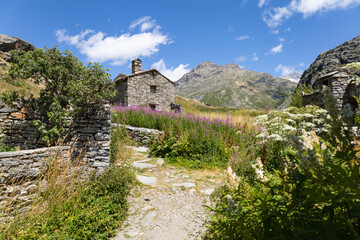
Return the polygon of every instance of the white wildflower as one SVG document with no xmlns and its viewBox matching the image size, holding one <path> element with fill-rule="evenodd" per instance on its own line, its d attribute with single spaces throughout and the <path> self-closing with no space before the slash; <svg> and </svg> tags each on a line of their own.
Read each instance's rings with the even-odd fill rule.
<svg viewBox="0 0 360 240">
<path fill-rule="evenodd" d="M 265 173 L 263 169 L 263 165 L 260 158 L 258 158 L 255 160 L 255 164 L 252 165 L 252 166 L 254 169 L 256 174 L 256 178 L 259 180 L 264 181 L 268 181 L 268 179 L 265 175 L 264 173 Z"/>
<path fill-rule="evenodd" d="M 230 165 L 227 170 L 228 171 L 225 171 L 226 180 L 227 186 L 231 189 L 236 189 L 238 187 L 239 183 L 239 178 L 236 174 L 231 167 Z"/>
<path fill-rule="evenodd" d="M 270 139 L 274 141 L 283 141 L 284 140 L 283 137 L 278 134 L 272 134 L 269 136 L 269 140 Z"/>
</svg>

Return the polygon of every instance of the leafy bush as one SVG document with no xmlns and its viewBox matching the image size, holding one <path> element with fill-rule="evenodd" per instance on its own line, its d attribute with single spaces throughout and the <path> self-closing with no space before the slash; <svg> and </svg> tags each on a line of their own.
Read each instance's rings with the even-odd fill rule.
<svg viewBox="0 0 360 240">
<path fill-rule="evenodd" d="M 12 52 L 13 61 L 9 70 L 7 78 L 15 79 L 17 78 L 22 79 L 33 78 L 36 84 L 44 84 L 45 88 L 40 91 L 40 97 L 35 108 L 39 110 L 40 115 L 46 116 L 45 119 L 34 120 L 33 124 L 38 130 L 43 140 L 52 144 L 59 140 L 65 134 L 65 130 L 70 124 L 69 119 L 75 120 L 78 115 L 90 104 L 95 105 L 101 103 L 115 95 L 114 86 L 110 78 L 110 76 L 102 66 L 96 63 L 95 64 L 89 63 L 87 67 L 68 51 L 62 52 L 55 47 L 53 48 L 37 49 L 19 54 Z M 18 92 L 4 93 L 3 97 L 10 105 L 14 100 L 19 100 L 19 96 Z M 23 98 L 20 102 L 25 105 L 28 101 Z"/>
</svg>

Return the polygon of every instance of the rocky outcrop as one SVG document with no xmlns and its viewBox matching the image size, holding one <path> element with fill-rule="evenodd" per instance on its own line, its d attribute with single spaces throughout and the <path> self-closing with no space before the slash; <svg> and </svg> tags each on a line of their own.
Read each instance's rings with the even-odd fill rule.
<svg viewBox="0 0 360 240">
<path fill-rule="evenodd" d="M 0 51 L 5 52 L 9 52 L 10 50 L 14 50 L 19 52 L 22 51 L 30 51 L 35 49 L 35 47 L 31 44 L 19 38 L 7 36 L 7 35 L 0 34 Z"/>
<path fill-rule="evenodd" d="M 264 73 L 260 73 L 248 70 L 244 70 L 238 65 L 232 63 L 221 66 L 208 61 L 200 64 L 177 81 L 177 85 L 174 92 L 178 95 L 192 99 L 214 106 L 221 106 L 238 108 L 247 108 L 262 109 L 267 105 L 270 107 L 276 107 L 281 104 L 286 97 L 292 93 L 296 86 L 296 83 Z"/>
<path fill-rule="evenodd" d="M 353 39 L 342 44 L 338 46 L 333 49 L 321 53 L 305 72 L 303 74 L 299 82 L 299 84 L 311 86 L 314 88 L 317 88 L 317 79 L 322 75 L 328 72 L 333 70 L 337 67 L 351 63 L 356 62 L 360 62 L 360 35 Z"/>
</svg>

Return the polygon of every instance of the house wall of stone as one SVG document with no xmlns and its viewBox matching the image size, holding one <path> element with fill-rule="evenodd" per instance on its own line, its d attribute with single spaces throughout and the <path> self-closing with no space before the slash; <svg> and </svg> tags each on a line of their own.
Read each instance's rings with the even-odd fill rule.
<svg viewBox="0 0 360 240">
<path fill-rule="evenodd" d="M 340 77 L 325 79 L 324 80 L 329 82 L 329 87 L 331 92 L 338 102 L 338 107 L 341 109 L 348 101 L 346 98 L 345 100 L 346 94 L 347 96 L 346 91 L 352 79 L 350 76 L 346 76 L 348 77 Z"/>
<path fill-rule="evenodd" d="M 157 110 L 170 111 L 170 103 L 174 101 L 174 84 L 169 81 L 164 77 L 160 74 L 155 71 L 149 71 L 151 72 L 142 73 L 129 77 L 128 84 L 128 106 L 145 106 L 149 107 L 149 104 L 155 104 Z M 156 86 L 156 93 L 152 93 L 150 90 L 150 86 Z"/>
<path fill-rule="evenodd" d="M 122 104 L 120 105 L 127 106 L 128 106 L 128 80 L 126 79 L 119 81 L 116 82 L 116 95 L 112 101 L 112 104 L 117 105 Z"/>
</svg>

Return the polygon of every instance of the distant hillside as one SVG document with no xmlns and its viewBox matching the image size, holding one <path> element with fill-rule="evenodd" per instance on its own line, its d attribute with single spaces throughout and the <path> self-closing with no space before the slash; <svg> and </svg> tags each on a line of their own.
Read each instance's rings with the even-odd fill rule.
<svg viewBox="0 0 360 240">
<path fill-rule="evenodd" d="M 305 72 L 303 74 L 298 84 L 303 84 L 310 85 L 316 88 L 316 81 L 319 77 L 325 73 L 334 69 L 339 66 L 345 65 L 349 63 L 360 62 L 360 35 L 338 46 L 333 49 L 321 53 Z"/>
<path fill-rule="evenodd" d="M 278 78 L 266 73 L 260 73 L 248 70 L 244 70 L 239 66 L 232 63 L 221 66 L 211 62 L 203 62 L 197 66 L 178 80 L 175 92 L 178 95 L 193 99 L 214 106 L 218 106 L 255 109 L 263 109 L 267 105 L 273 109 L 282 103 L 284 99 L 294 91 L 297 84 L 286 79 Z"/>
</svg>

